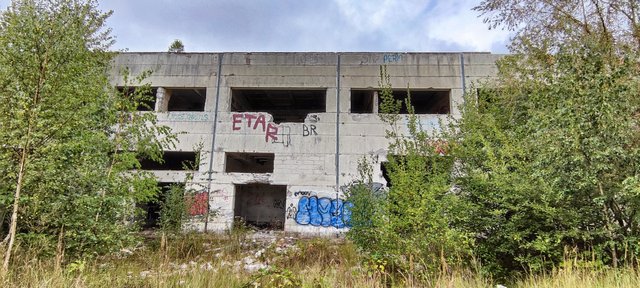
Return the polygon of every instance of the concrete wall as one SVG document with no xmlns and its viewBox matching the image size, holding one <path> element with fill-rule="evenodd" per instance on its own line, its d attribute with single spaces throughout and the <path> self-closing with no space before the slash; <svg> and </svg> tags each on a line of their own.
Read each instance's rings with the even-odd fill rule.
<svg viewBox="0 0 640 288">
<path fill-rule="evenodd" d="M 148 80 L 155 87 L 179 88 L 192 87 L 205 87 L 207 92 L 204 112 L 163 112 L 162 103 L 158 104 L 157 114 L 161 124 L 168 125 L 176 132 L 181 132 L 176 151 L 191 151 L 200 142 L 204 148 L 200 167 L 189 186 L 198 191 L 206 191 L 210 185 L 209 207 L 218 211 L 217 216 L 208 218 L 206 230 L 220 230 L 229 228 L 233 220 L 236 197 L 235 185 L 256 183 L 287 186 L 284 227 L 286 231 L 321 234 L 343 232 L 342 218 L 348 218 L 349 203 L 343 203 L 341 187 L 349 184 L 357 178 L 357 162 L 367 154 L 373 161 L 374 181 L 385 184 L 379 167 L 386 155 L 385 125 L 375 113 L 350 114 L 350 89 L 378 89 L 380 65 L 386 65 L 393 88 L 430 89 L 450 89 L 451 117 L 460 116 L 457 106 L 462 102 L 464 89 L 472 88 L 472 83 L 496 74 L 495 61 L 501 56 L 484 53 L 179 53 L 122 53 L 115 58 L 111 82 L 122 85 L 119 73 L 126 66 L 134 76 L 149 68 L 154 72 Z M 326 112 L 309 114 L 303 123 L 273 123 L 269 114 L 263 111 L 245 112 L 231 112 L 232 88 L 297 89 L 326 89 Z M 224 173 L 225 152 L 275 153 L 273 173 Z M 446 121 L 449 115 L 419 115 L 425 129 L 439 129 L 439 121 Z M 163 182 L 180 181 L 187 175 L 182 171 L 154 171 L 155 175 Z M 201 230 L 205 229 L 205 221 L 193 221 L 193 228 Z M 261 116 L 266 125 L 254 125 Z M 211 166 L 211 182 L 207 172 Z"/>
</svg>

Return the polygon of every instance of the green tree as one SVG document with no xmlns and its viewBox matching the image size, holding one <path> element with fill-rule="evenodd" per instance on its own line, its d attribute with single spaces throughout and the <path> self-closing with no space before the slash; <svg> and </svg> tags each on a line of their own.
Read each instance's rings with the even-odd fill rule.
<svg viewBox="0 0 640 288">
<path fill-rule="evenodd" d="M 73 257 L 107 252 L 127 244 L 132 240 L 132 225 L 127 225 L 132 215 L 133 201 L 152 197 L 157 189 L 155 181 L 149 174 L 129 170 L 140 167 L 137 159 L 144 157 L 159 159 L 163 147 L 170 145 L 175 138 L 166 127 L 156 125 L 153 113 L 133 113 L 151 88 L 147 85 L 132 92 L 128 88 L 117 90 L 109 86 L 106 73 L 110 67 L 112 53 L 107 51 L 113 41 L 103 23 L 110 14 L 97 11 L 97 2 L 90 0 L 15 0 L 0 15 L 0 141 L 0 204 L 2 227 L 9 227 L 8 231 L 3 230 L 4 260 L 2 272 L 6 273 L 17 236 L 27 243 L 37 243 L 46 252 L 56 251 L 61 258 L 66 253 Z"/>
<path fill-rule="evenodd" d="M 495 1 L 487 0 L 475 8 L 484 14 L 492 27 L 503 27 L 516 31 L 510 46 L 512 54 L 498 62 L 499 76 L 468 95 L 462 110 L 462 117 L 451 130 L 453 154 L 460 162 L 461 175 L 456 181 L 461 190 L 461 195 L 471 206 L 466 229 L 476 235 L 476 251 L 488 271 L 503 276 L 515 271 L 548 269 L 560 263 L 569 251 L 606 265 L 616 266 L 622 263 L 636 263 L 638 248 L 639 179 L 638 120 L 637 112 L 640 107 L 638 80 L 638 5 L 637 1 L 547 1 L 525 0 Z"/>
<path fill-rule="evenodd" d="M 381 119 L 388 125 L 387 134 L 390 143 L 387 158 L 386 168 L 390 181 L 385 195 L 376 194 L 372 191 L 370 172 L 366 164 L 361 166 L 362 179 L 349 190 L 348 200 L 353 203 L 351 226 L 348 236 L 377 262 L 385 263 L 390 268 L 384 272 L 408 273 L 414 277 L 426 276 L 437 271 L 447 272 L 449 266 L 468 260 L 470 244 L 468 235 L 453 224 L 466 216 L 462 210 L 464 206 L 457 194 L 453 192 L 453 175 L 454 159 L 443 153 L 444 143 L 437 134 L 429 134 L 420 126 L 419 117 L 414 113 L 409 93 L 405 100 L 394 99 L 388 75 L 384 66 L 381 69 Z M 409 114 L 404 116 L 399 114 L 402 101 L 406 102 Z M 404 117 L 408 120 L 406 128 L 401 124 Z"/>
<path fill-rule="evenodd" d="M 181 40 L 177 39 L 175 39 L 171 44 L 169 47 L 168 52 L 180 53 L 184 52 L 184 45 Z"/>
</svg>

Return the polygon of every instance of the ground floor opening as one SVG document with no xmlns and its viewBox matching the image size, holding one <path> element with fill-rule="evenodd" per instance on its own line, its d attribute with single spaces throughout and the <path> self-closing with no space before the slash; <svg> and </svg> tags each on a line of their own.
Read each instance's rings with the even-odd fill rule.
<svg viewBox="0 0 640 288">
<path fill-rule="evenodd" d="M 234 217 L 241 220 L 248 225 L 259 229 L 274 230 L 284 230 L 286 195 L 287 185 L 253 184 L 236 184 L 235 189 Z"/>
</svg>

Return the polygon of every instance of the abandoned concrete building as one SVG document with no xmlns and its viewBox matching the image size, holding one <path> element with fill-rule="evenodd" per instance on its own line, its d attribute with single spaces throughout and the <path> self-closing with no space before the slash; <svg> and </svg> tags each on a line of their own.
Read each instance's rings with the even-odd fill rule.
<svg viewBox="0 0 640 288">
<path fill-rule="evenodd" d="M 385 137 L 386 125 L 378 118 L 380 66 L 386 65 L 395 97 L 403 97 L 409 86 L 416 112 L 424 129 L 439 129 L 440 121 L 459 114 L 457 107 L 463 99 L 463 91 L 479 80 L 496 74 L 495 62 L 500 56 L 487 53 L 121 53 L 115 58 L 111 82 L 122 87 L 121 69 L 127 67 L 133 76 L 150 69 L 153 73 L 147 80 L 153 87 L 154 100 L 149 106 L 155 110 L 160 124 L 167 125 L 177 132 L 179 141 L 175 149 L 164 153 L 164 164 L 143 161 L 143 168 L 153 172 L 161 184 L 184 183 L 188 172 L 194 176 L 186 185 L 193 195 L 189 212 L 194 217 L 189 226 L 200 231 L 217 231 L 229 229 L 237 216 L 250 225 L 261 228 L 313 234 L 339 233 L 349 226 L 351 204 L 344 200 L 344 189 L 358 177 L 358 162 L 364 155 L 373 159 L 373 176 L 378 188 L 386 184 L 382 164 L 385 160 L 388 141 Z M 186 171 L 181 163 L 186 160 L 194 161 L 198 154 L 200 158 L 198 170 Z"/>
</svg>

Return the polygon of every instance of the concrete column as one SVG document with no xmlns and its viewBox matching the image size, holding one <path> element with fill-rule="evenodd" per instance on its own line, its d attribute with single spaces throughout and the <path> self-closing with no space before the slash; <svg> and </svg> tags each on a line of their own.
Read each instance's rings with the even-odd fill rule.
<svg viewBox="0 0 640 288">
<path fill-rule="evenodd" d="M 159 87 L 157 88 L 156 97 L 155 108 L 155 112 L 163 112 L 167 110 L 167 105 L 165 105 L 165 97 L 166 91 L 163 87 Z"/>
<path fill-rule="evenodd" d="M 373 114 L 378 114 L 379 112 L 379 98 L 378 91 L 374 89 L 372 97 L 373 101 L 372 106 Z"/>
</svg>

